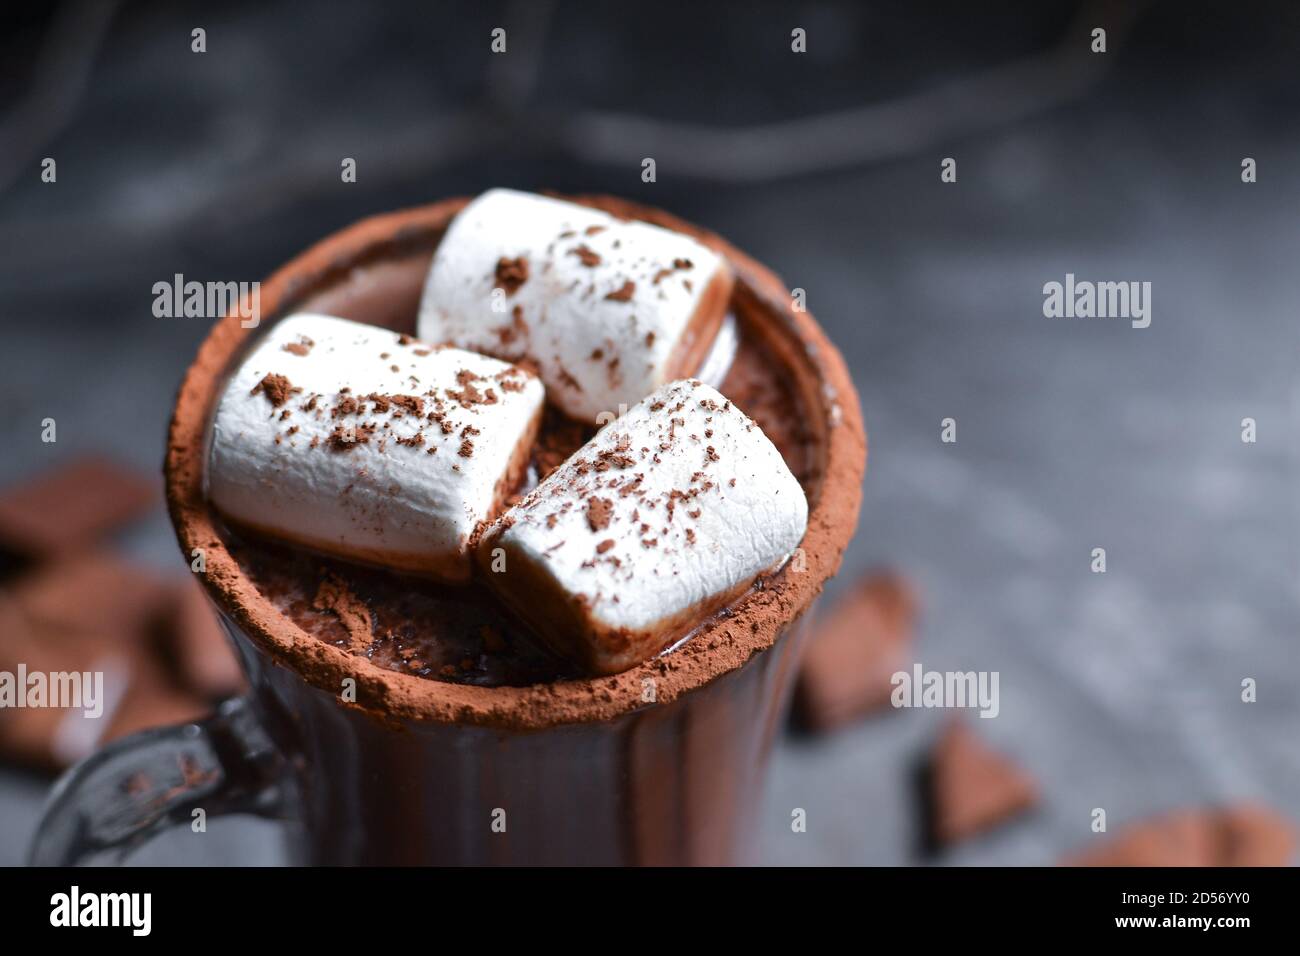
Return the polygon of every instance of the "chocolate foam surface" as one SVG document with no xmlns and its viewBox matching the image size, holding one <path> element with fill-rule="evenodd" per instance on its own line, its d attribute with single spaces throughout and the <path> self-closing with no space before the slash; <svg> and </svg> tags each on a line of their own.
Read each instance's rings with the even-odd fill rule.
<svg viewBox="0 0 1300 956">
<path fill-rule="evenodd" d="M 866 446 L 856 396 L 840 357 L 808 314 L 792 311 L 788 293 L 776 277 L 721 240 L 663 213 L 608 197 L 579 199 L 614 213 L 689 232 L 730 259 L 739 280 L 731 303 L 740 325 L 740 347 L 721 391 L 756 420 L 777 446 L 808 494 L 811 510 L 804 548 L 807 570 L 784 569 L 713 616 L 670 652 L 615 676 L 587 679 L 537 647 L 504 608 L 479 587 L 452 588 L 324 558 L 223 527 L 203 498 L 203 452 L 208 424 L 222 378 L 256 334 L 230 315 L 216 324 L 181 386 L 165 463 L 169 506 L 183 550 L 204 549 L 207 565 L 204 584 L 217 602 L 277 663 L 291 667 L 312 683 L 336 694 L 346 676 L 357 680 L 357 707 L 385 718 L 429 719 L 525 729 L 612 717 L 641 706 L 645 679 L 653 679 L 661 703 L 732 670 L 772 644 L 787 625 L 803 611 L 836 568 L 856 521 Z M 309 309 L 412 332 L 424 273 L 444 227 L 466 200 L 454 200 L 363 221 L 317 245 L 262 284 L 263 322 L 295 310 Z M 533 455 L 533 470 L 541 476 L 554 467 L 595 431 L 548 413 Z"/>
</svg>

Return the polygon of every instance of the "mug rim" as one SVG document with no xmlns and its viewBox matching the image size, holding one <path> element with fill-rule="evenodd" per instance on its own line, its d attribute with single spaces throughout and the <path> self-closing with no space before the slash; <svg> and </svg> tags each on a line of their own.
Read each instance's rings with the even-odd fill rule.
<svg viewBox="0 0 1300 956">
<path fill-rule="evenodd" d="M 341 706 L 365 712 L 391 725 L 410 720 L 527 730 L 607 720 L 646 706 L 643 682 L 653 680 L 655 703 L 663 704 L 734 671 L 770 647 L 810 605 L 836 570 L 856 527 L 866 455 L 866 439 L 858 398 L 843 359 L 809 312 L 795 309 L 790 293 L 775 274 L 713 233 L 652 207 L 608 195 L 563 196 L 624 218 L 642 220 L 690 235 L 727 259 L 737 275 L 732 305 L 763 314 L 764 333 L 783 337 L 782 370 L 793 373 L 812 421 L 805 423 L 816 439 L 819 482 L 810 497 L 802 573 L 781 572 L 775 585 L 751 590 L 672 654 L 654 658 L 618 674 L 521 687 L 456 684 L 390 671 L 308 634 L 260 593 L 226 548 L 204 490 L 208 432 L 214 406 L 232 364 L 258 332 L 292 310 L 294 303 L 365 262 L 380 261 L 440 234 L 469 199 L 461 197 L 369 217 L 325 237 L 261 282 L 259 325 L 244 329 L 237 307 L 214 324 L 181 382 L 170 425 L 164 472 L 167 507 L 183 555 L 204 554 L 202 584 L 218 608 L 277 665 L 286 666 L 306 682 L 330 693 Z M 354 681 L 355 701 L 340 697 L 346 678 Z"/>
</svg>

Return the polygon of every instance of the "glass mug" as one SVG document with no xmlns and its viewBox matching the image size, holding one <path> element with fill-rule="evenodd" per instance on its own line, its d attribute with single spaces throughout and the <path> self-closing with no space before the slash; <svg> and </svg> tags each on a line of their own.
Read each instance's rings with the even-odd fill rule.
<svg viewBox="0 0 1300 956">
<path fill-rule="evenodd" d="M 728 609 L 721 646 L 680 669 L 649 662 L 618 676 L 565 682 L 566 708 L 549 706 L 545 688 L 468 687 L 387 671 L 304 633 L 260 595 L 226 549 L 203 495 L 207 429 L 226 375 L 257 333 L 234 312 L 216 323 L 180 388 L 164 469 L 169 509 L 184 555 L 204 552 L 203 581 L 249 678 L 250 690 L 201 722 L 147 731 L 114 743 L 69 770 L 55 786 L 31 851 L 33 864 L 65 865 L 131 850 L 167 827 L 190 824 L 193 814 L 254 814 L 284 822 L 292 861 L 303 864 L 723 864 L 744 862 L 762 794 L 762 771 L 787 707 L 811 603 L 838 566 L 856 523 L 867 448 L 857 398 L 840 354 L 772 273 L 712 234 L 651 208 L 601 196 L 577 201 L 688 233 L 727 256 L 738 276 L 731 307 L 747 334 L 759 334 L 788 377 L 808 441 L 808 529 L 799 558 L 776 576 L 779 586 L 751 592 Z M 260 285 L 260 325 L 296 310 L 322 311 L 412 332 L 424 274 L 446 226 L 467 200 L 457 199 L 364 220 L 320 242 Z"/>
</svg>

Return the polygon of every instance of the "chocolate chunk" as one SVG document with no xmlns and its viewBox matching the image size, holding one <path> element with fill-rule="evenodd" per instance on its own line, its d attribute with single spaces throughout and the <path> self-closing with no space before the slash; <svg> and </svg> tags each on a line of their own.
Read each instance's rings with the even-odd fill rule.
<svg viewBox="0 0 1300 956">
<path fill-rule="evenodd" d="M 1151 819 L 1126 826 L 1112 837 L 1096 834 L 1099 845 L 1062 861 L 1064 866 L 1209 866 L 1215 858 L 1214 829 L 1210 815 L 1200 810 L 1179 810 Z"/>
<path fill-rule="evenodd" d="M 888 706 L 892 691 L 891 676 L 906 665 L 905 655 L 911 643 L 917 604 L 911 588 L 901 576 L 892 572 L 878 572 L 862 578 L 848 594 L 832 607 L 828 617 L 815 626 L 797 678 L 795 697 L 795 718 L 806 730 L 826 732 L 866 714 Z"/>
<path fill-rule="evenodd" d="M 108 553 L 95 552 L 75 558 L 59 560 L 18 581 L 0 596 L 0 669 L 16 675 L 20 666 L 29 674 L 80 673 L 102 674 L 100 717 L 86 716 L 84 707 L 27 707 L 7 709 L 0 725 L 0 752 L 20 761 L 45 768 L 65 767 L 117 736 L 143 728 L 201 716 L 207 708 L 202 700 L 176 684 L 167 672 L 154 640 L 168 612 L 169 589 L 165 581 Z"/>
<path fill-rule="evenodd" d="M 95 640 L 68 640 L 52 628 L 35 624 L 27 619 L 9 593 L 0 591 L 0 669 L 14 676 L 16 692 L 26 694 L 27 688 L 19 683 L 25 672 L 86 671 L 92 669 L 94 660 L 105 660 L 119 651 L 117 635 L 97 635 Z M 56 746 L 60 727 L 66 720 L 83 721 L 69 710 L 46 707 L 7 707 L 0 723 L 0 753 L 8 759 L 44 769 L 58 769 L 88 753 L 94 747 L 95 739 L 82 744 L 74 751 Z"/>
<path fill-rule="evenodd" d="M 210 699 L 220 699 L 240 693 L 245 687 L 243 675 L 233 649 L 222 628 L 218 615 L 198 581 L 191 574 L 190 579 L 182 579 L 172 590 L 170 613 L 165 632 L 180 676 L 188 690 Z"/>
<path fill-rule="evenodd" d="M 202 719 L 211 709 L 206 701 L 197 695 L 177 687 L 153 659 L 145 659 L 135 668 L 125 694 L 98 742 L 102 746 L 118 739 L 143 730 Z"/>
<path fill-rule="evenodd" d="M 930 813 L 928 841 L 931 846 L 944 846 L 970 838 L 1033 806 L 1038 801 L 1037 789 L 1032 779 L 1009 759 L 987 747 L 961 719 L 952 719 L 945 726 L 930 756 L 926 779 L 930 789 L 928 800 Z"/>
<path fill-rule="evenodd" d="M 1217 808 L 1180 809 L 1128 824 L 1111 836 L 1097 834 L 1098 846 L 1077 851 L 1063 858 L 1060 865 L 1096 867 L 1169 866 L 1286 866 L 1291 862 L 1296 846 L 1296 830 L 1290 822 L 1269 809 L 1254 804 L 1243 803 Z"/>
<path fill-rule="evenodd" d="M 1218 866 L 1266 866 L 1277 867 L 1289 865 L 1296 849 L 1297 833 L 1292 823 L 1270 809 L 1256 804 L 1244 803 L 1224 807 L 1219 816 L 1220 840 Z"/>
<path fill-rule="evenodd" d="M 83 555 L 70 556 L 43 567 L 15 582 L 11 594 L 16 607 L 28 621 L 66 633 L 103 633 L 134 635 L 152 631 L 165 616 L 169 595 L 166 582 L 150 570 L 135 566 L 108 552 L 94 551 Z"/>
<path fill-rule="evenodd" d="M 48 558 L 60 552 L 78 549 L 88 545 L 98 536 L 122 526 L 148 509 L 158 499 L 155 482 L 104 458 L 87 456 L 72 460 L 23 483 L 11 486 L 0 493 L 0 547 L 14 554 L 34 558 Z"/>
</svg>

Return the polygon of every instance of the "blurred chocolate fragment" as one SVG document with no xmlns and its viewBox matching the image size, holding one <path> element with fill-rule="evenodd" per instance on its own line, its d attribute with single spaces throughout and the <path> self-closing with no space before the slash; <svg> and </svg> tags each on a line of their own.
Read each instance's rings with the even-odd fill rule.
<svg viewBox="0 0 1300 956">
<path fill-rule="evenodd" d="M 172 724 L 196 721 L 206 716 L 212 710 L 206 700 L 184 688 L 177 687 L 153 657 L 140 657 L 135 663 L 125 693 L 98 741 L 101 746 L 136 732 Z"/>
<path fill-rule="evenodd" d="M 1219 866 L 1257 866 L 1280 867 L 1289 865 L 1295 853 L 1297 840 L 1297 831 L 1290 821 L 1266 807 L 1251 802 L 1225 806 L 1219 813 L 1220 842 L 1219 849 Z"/>
<path fill-rule="evenodd" d="M 64 556 L 25 574 L 0 591 L 0 670 L 14 676 L 14 693 L 23 695 L 23 706 L 8 707 L 0 727 L 0 755 L 44 770 L 66 767 L 127 728 L 139 728 L 200 715 L 207 708 L 203 699 L 174 684 L 162 669 L 154 638 L 167 613 L 170 589 L 162 577 L 102 550 Z M 33 688 L 50 687 L 61 681 L 62 695 L 40 698 Z M 74 686 L 80 695 L 79 706 L 69 698 Z"/>
<path fill-rule="evenodd" d="M 1288 866 L 1296 851 L 1296 831 L 1291 822 L 1266 807 L 1250 803 L 1239 803 L 1219 807 L 1175 810 L 1126 825 L 1112 837 L 1101 837 L 1098 847 L 1069 854 L 1059 862 L 1064 866 L 1092 867 L 1221 866 Z"/>
<path fill-rule="evenodd" d="M 70 555 L 41 566 L 13 582 L 10 591 L 17 608 L 28 622 L 46 626 L 63 635 L 111 634 L 115 636 L 137 638 L 149 633 L 165 613 L 169 592 L 166 581 L 151 569 L 140 567 L 108 551 L 93 550 L 83 553 Z"/>
<path fill-rule="evenodd" d="M 923 776 L 928 792 L 922 796 L 927 812 L 926 848 L 933 850 L 971 838 L 1033 807 L 1038 801 L 1038 791 L 1034 780 L 1010 759 L 988 747 L 964 720 L 953 718 L 946 723 L 930 754 Z"/>
<path fill-rule="evenodd" d="M 145 649 L 134 636 L 112 626 L 109 615 L 103 628 L 91 630 L 72 630 L 38 617 L 30 617 L 9 591 L 0 599 L 0 670 L 13 677 L 15 700 L 6 702 L 4 720 L 0 722 L 0 754 L 17 762 L 44 769 L 60 769 L 93 752 L 126 691 L 132 671 Z M 71 682 L 58 698 L 49 689 L 59 679 Z"/>
<path fill-rule="evenodd" d="M 207 699 L 216 700 L 239 694 L 245 687 L 244 678 L 234 651 L 224 632 L 217 613 L 200 584 L 192 575 L 174 585 L 169 601 L 169 611 L 164 633 L 168 646 L 168 654 L 185 688 Z"/>
<path fill-rule="evenodd" d="M 42 560 L 88 545 L 100 536 L 124 525 L 151 507 L 159 497 L 156 483 L 132 470 L 100 456 L 90 455 L 74 459 L 24 481 L 0 490 L 0 549 L 12 559 Z"/>
<path fill-rule="evenodd" d="M 900 575 L 890 570 L 866 575 L 832 607 L 824 619 L 816 621 L 801 666 L 795 690 L 794 711 L 796 722 L 804 729 L 815 732 L 827 732 L 871 712 L 888 707 L 893 688 L 890 682 L 893 673 L 906 668 L 906 656 L 912 640 L 917 604 L 913 589 Z"/>
</svg>

